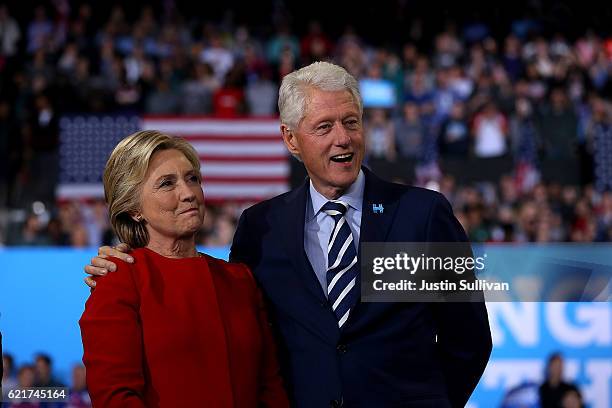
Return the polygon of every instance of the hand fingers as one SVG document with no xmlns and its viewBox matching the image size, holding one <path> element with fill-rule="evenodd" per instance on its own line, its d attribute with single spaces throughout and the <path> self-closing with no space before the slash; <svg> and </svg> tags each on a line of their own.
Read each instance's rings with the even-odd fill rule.
<svg viewBox="0 0 612 408">
<path fill-rule="evenodd" d="M 117 250 L 121 252 L 127 253 L 128 252 L 131 250 L 130 246 L 126 243 L 120 243 L 114 248 Z"/>
<path fill-rule="evenodd" d="M 116 271 L 116 269 L 117 265 L 113 262 L 111 260 L 99 257 L 95 257 L 91 259 L 91 265 L 98 268 L 102 268 L 112 272 Z"/>
<path fill-rule="evenodd" d="M 98 256 L 91 260 L 91 264 L 103 268 L 109 268 L 109 270 L 114 271 L 115 269 L 115 264 L 109 261 L 106 264 L 104 260 L 110 256 L 113 256 L 122 260 L 128 263 L 134 263 L 134 259 L 135 258 L 125 252 L 132 250 L 127 244 L 120 244 L 116 247 L 105 246 L 98 248 Z M 108 267 L 112 264 L 112 268 Z"/>
<path fill-rule="evenodd" d="M 84 269 L 86 273 L 95 276 L 103 276 L 107 274 L 108 273 L 108 269 L 106 268 L 98 267 L 91 265 L 87 265 Z"/>
<path fill-rule="evenodd" d="M 85 284 L 89 286 L 91 288 L 95 288 L 96 284 L 95 280 L 90 277 L 86 277 L 84 280 Z"/>
<path fill-rule="evenodd" d="M 109 246 L 103 246 L 98 249 L 98 256 L 105 256 L 112 255 L 113 248 Z"/>
<path fill-rule="evenodd" d="M 122 260 L 129 263 L 133 263 L 134 261 L 133 257 L 126 252 L 131 250 L 130 246 L 124 243 L 121 243 L 115 247 L 105 246 L 99 248 L 98 253 L 100 258 L 105 258 L 109 256 L 113 256 Z M 92 264 L 98 266 L 103 266 L 97 264 L 92 262 Z"/>
<path fill-rule="evenodd" d="M 118 249 L 112 249 L 112 253 L 110 255 L 117 258 L 129 263 L 133 263 L 134 260 L 132 256 L 126 253 L 122 252 Z"/>
</svg>

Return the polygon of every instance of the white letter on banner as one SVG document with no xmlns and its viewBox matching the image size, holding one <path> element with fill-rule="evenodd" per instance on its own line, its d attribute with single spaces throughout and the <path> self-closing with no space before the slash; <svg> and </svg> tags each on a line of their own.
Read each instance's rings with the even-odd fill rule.
<svg viewBox="0 0 612 408">
<path fill-rule="evenodd" d="M 582 385 L 581 387 L 584 392 L 585 402 L 592 408 L 607 408 L 612 406 L 612 402 L 610 392 L 610 381 L 612 378 L 612 361 L 608 359 L 588 359 L 585 365 L 586 376 L 590 381 L 590 385 Z"/>
<path fill-rule="evenodd" d="M 482 380 L 484 387 L 488 389 L 503 389 L 507 390 L 520 384 L 526 381 L 541 382 L 543 375 L 544 361 L 541 359 L 496 359 L 490 361 L 485 370 Z"/>
<path fill-rule="evenodd" d="M 539 337 L 538 316 L 539 316 L 538 303 L 530 302 L 521 303 L 499 302 L 489 302 L 487 306 L 493 341 L 494 346 L 500 346 L 504 344 L 505 340 L 504 328 L 506 328 L 515 339 L 520 346 L 529 347 L 533 347 L 537 345 L 539 341 Z"/>
<path fill-rule="evenodd" d="M 594 303 L 576 304 L 575 308 L 576 320 L 575 326 L 570 320 L 567 311 L 568 303 L 553 302 L 545 304 L 546 316 L 546 321 L 553 336 L 560 342 L 567 346 L 582 347 L 594 345 L 599 346 L 608 346 L 612 343 L 611 324 L 611 309 L 609 303 Z"/>
</svg>

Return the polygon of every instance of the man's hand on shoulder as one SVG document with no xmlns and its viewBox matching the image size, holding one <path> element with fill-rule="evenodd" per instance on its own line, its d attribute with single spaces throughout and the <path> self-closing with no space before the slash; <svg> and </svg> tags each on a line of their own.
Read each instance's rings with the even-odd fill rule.
<svg viewBox="0 0 612 408">
<path fill-rule="evenodd" d="M 99 248 L 98 255 L 91 260 L 91 264 L 84 267 L 85 272 L 91 276 L 86 277 L 84 280 L 87 285 L 92 288 L 96 287 L 96 283 L 92 276 L 105 276 L 109 271 L 112 272 L 116 271 L 117 265 L 106 258 L 113 256 L 120 259 L 128 263 L 134 263 L 134 258 L 128 254 L 131 249 L 129 245 L 124 243 L 122 243 L 114 247 L 104 246 Z"/>
</svg>

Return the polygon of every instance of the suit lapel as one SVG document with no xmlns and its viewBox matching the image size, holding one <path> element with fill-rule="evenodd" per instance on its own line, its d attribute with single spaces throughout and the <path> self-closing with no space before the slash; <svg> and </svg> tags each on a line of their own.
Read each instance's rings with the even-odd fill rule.
<svg viewBox="0 0 612 408">
<path fill-rule="evenodd" d="M 357 252 L 361 255 L 361 243 L 372 242 L 383 242 L 385 241 L 396 214 L 398 203 L 398 197 L 394 192 L 394 188 L 390 188 L 391 184 L 379 178 L 364 167 L 365 181 L 365 186 L 363 202 L 360 235 L 360 247 Z M 380 209 L 382 205 L 382 211 L 375 211 L 374 208 Z"/>
<path fill-rule="evenodd" d="M 309 201 L 309 185 L 308 180 L 287 196 L 278 221 L 283 228 L 283 245 L 293 265 L 293 272 L 301 281 L 306 293 L 312 296 L 310 301 L 303 304 L 300 310 L 301 316 L 297 319 L 304 328 L 316 334 L 331 345 L 335 345 L 340 334 L 336 319 L 331 309 L 322 308 L 327 302 L 324 292 L 308 259 L 304 247 L 304 231 L 306 206 Z M 296 297 L 302 299 L 301 295 Z"/>
<path fill-rule="evenodd" d="M 389 231 L 395 217 L 399 202 L 398 197 L 394 192 L 391 184 L 381 179 L 376 176 L 366 168 L 363 168 L 365 176 L 365 185 L 361 221 L 358 255 L 358 270 L 361 274 L 361 249 L 362 243 L 377 242 L 386 242 Z M 352 322 L 359 318 L 359 313 L 363 306 L 360 301 L 354 306 L 344 329 L 346 329 L 351 326 Z M 356 279 L 356 286 L 361 299 L 361 278 Z M 382 208 L 382 212 L 379 210 L 375 212 L 374 205 L 378 209 Z"/>
<path fill-rule="evenodd" d="M 280 225 L 287 226 L 283 230 L 285 234 L 285 238 L 282 243 L 290 257 L 294 267 L 308 292 L 317 298 L 318 303 L 326 300 L 325 295 L 308 259 L 304 249 L 304 231 L 306 206 L 309 201 L 308 185 L 308 180 L 286 197 L 286 204 L 279 218 Z"/>
</svg>

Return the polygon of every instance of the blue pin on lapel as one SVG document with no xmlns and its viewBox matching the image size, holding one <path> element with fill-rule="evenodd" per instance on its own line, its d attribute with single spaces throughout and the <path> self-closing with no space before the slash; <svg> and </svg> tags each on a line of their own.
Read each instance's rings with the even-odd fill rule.
<svg viewBox="0 0 612 408">
<path fill-rule="evenodd" d="M 384 212 L 384 208 L 382 204 L 373 204 L 372 207 L 373 213 L 378 214 L 376 213 L 381 214 Z"/>
</svg>

